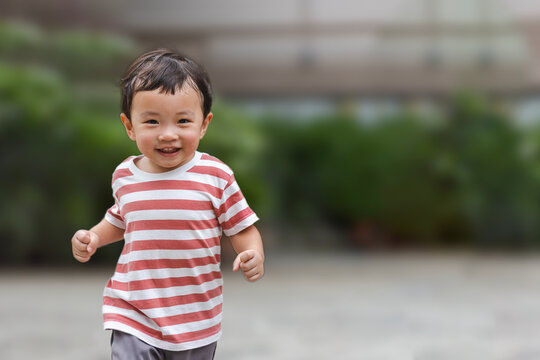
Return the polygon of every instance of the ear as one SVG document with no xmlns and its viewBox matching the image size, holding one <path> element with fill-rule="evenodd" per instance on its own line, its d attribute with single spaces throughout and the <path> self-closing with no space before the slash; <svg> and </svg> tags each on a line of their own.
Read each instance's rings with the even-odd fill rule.
<svg viewBox="0 0 540 360">
<path fill-rule="evenodd" d="M 131 140 L 135 141 L 136 139 L 135 132 L 134 132 L 132 124 L 128 117 L 123 113 L 121 113 L 120 117 L 123 124 L 126 130 L 128 136 Z"/>
<path fill-rule="evenodd" d="M 213 113 L 211 112 L 210 112 L 203 121 L 200 134 L 200 138 L 201 140 L 204 136 L 210 123 L 211 122 L 213 117 Z"/>
</svg>

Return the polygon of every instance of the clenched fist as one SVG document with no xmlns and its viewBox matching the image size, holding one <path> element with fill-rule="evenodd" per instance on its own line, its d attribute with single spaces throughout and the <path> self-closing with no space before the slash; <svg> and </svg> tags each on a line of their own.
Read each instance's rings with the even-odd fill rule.
<svg viewBox="0 0 540 360">
<path fill-rule="evenodd" d="M 74 258 L 80 262 L 87 262 L 96 251 L 98 247 L 99 239 L 98 235 L 92 231 L 84 230 L 80 230 L 75 233 L 72 239 L 72 249 Z"/>
<path fill-rule="evenodd" d="M 233 271 L 242 270 L 246 279 L 251 282 L 259 280 L 264 274 L 264 260 L 262 255 L 258 251 L 254 250 L 247 250 L 240 253 L 236 258 L 233 263 Z"/>
</svg>

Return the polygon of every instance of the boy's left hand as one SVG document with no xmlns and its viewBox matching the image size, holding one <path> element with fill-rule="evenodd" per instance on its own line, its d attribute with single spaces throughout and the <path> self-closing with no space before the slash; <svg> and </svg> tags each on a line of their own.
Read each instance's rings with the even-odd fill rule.
<svg viewBox="0 0 540 360">
<path fill-rule="evenodd" d="M 238 254 L 236 258 L 233 263 L 233 271 L 236 272 L 240 268 L 243 272 L 245 277 L 248 281 L 253 282 L 259 280 L 264 274 L 264 261 L 262 255 L 258 251 L 254 250 L 247 250 Z"/>
</svg>

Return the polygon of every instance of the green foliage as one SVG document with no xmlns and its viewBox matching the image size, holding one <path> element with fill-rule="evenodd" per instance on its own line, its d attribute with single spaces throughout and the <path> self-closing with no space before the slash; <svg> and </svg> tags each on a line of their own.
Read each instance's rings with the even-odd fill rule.
<svg viewBox="0 0 540 360">
<path fill-rule="evenodd" d="M 289 209 L 281 215 L 296 222 L 313 223 L 312 219 L 331 219 L 338 224 L 351 229 L 361 222 L 371 223 L 396 236 L 406 237 L 413 242 L 428 242 L 441 237 L 444 229 L 456 220 L 454 194 L 444 191 L 444 180 L 437 172 L 434 156 L 437 147 L 432 130 L 417 119 L 402 117 L 382 120 L 377 125 L 367 125 L 350 117 L 338 116 L 313 123 L 290 124 L 283 121 L 267 125 L 275 140 L 279 139 L 279 145 L 267 154 L 270 169 L 274 175 L 274 186 L 281 195 L 279 209 Z"/>
<path fill-rule="evenodd" d="M 204 138 L 201 142 L 199 150 L 218 157 L 232 168 L 235 173 L 235 177 L 251 207 L 261 216 L 265 213 L 268 194 L 263 180 L 261 171 L 263 167 L 260 161 L 266 145 L 266 140 L 259 126 L 249 117 L 240 111 L 218 100 L 213 104 L 213 119 Z"/>
<path fill-rule="evenodd" d="M 452 105 L 450 118 L 441 132 L 442 149 L 441 154 L 451 166 L 449 170 L 454 176 L 459 186 L 462 211 L 473 231 L 471 235 L 475 242 L 484 245 L 523 245 L 538 242 L 539 229 L 536 221 L 540 210 L 538 206 L 539 184 L 534 172 L 537 166 L 537 159 L 524 157 L 521 150 L 525 140 L 525 134 L 516 127 L 507 117 L 496 111 L 488 103 L 486 99 L 474 94 L 459 94 Z"/>
<path fill-rule="evenodd" d="M 106 84 L 95 83 L 90 86 L 77 78 L 53 61 L 40 63 L 37 59 L 45 55 L 41 40 L 48 39 L 50 34 L 27 25 L 0 23 L 0 45 L 3 57 L 0 61 L 0 161 L 3 175 L 1 181 L 6 191 L 0 206 L 0 235 L 4 248 L 0 260 L 4 262 L 47 261 L 64 261 L 70 259 L 69 239 L 75 229 L 89 226 L 103 217 L 104 205 L 110 203 L 110 185 L 111 173 L 117 163 L 134 151 L 133 145 L 127 141 L 118 118 L 118 92 Z M 88 51 L 86 61 L 93 62 L 92 53 Z M 68 45 L 57 56 L 69 53 Z M 116 256 L 104 251 L 102 258 Z M 96 52 L 94 58 L 101 58 L 103 54 Z"/>
<path fill-rule="evenodd" d="M 214 118 L 200 148 L 230 165 L 250 204 L 267 224 L 281 224 L 311 241 L 310 235 L 328 226 L 334 226 L 354 238 L 355 228 L 373 228 L 388 237 L 409 244 L 463 244 L 485 246 L 538 246 L 540 237 L 538 222 L 540 215 L 540 124 L 523 130 L 488 100 L 476 94 L 459 93 L 447 103 L 446 117 L 434 119 L 405 113 L 367 123 L 355 117 L 341 113 L 304 122 L 293 118 L 254 118 L 218 99 L 213 109 Z M 127 137 L 119 120 L 119 91 L 116 85 L 124 67 L 139 51 L 129 39 L 80 31 L 47 32 L 29 25 L 0 22 L 0 147 L 1 185 L 5 191 L 0 207 L 0 240 L 4 246 L 0 258 L 1 262 L 72 262 L 69 240 L 76 229 L 88 227 L 99 221 L 112 202 L 110 184 L 112 171 L 119 162 L 138 151 Z M 114 260 L 118 255 L 118 247 L 108 247 L 99 251 L 94 262 Z M 327 236 L 329 245 L 336 240 Z"/>
<path fill-rule="evenodd" d="M 44 40 L 44 34 L 39 28 L 27 23 L 5 22 L 0 22 L 0 52 L 4 58 L 8 56 L 21 55 L 25 54 L 27 56 L 36 50 L 40 51 L 42 49 Z"/>
<path fill-rule="evenodd" d="M 119 89 L 112 85 L 121 75 L 122 69 L 137 52 L 129 40 L 108 35 L 69 31 L 47 32 L 27 24 L 0 23 L 0 116 L 0 164 L 3 170 L 2 184 L 7 191 L 0 206 L 0 238 L 4 246 L 0 259 L 3 263 L 72 261 L 69 239 L 77 229 L 90 227 L 101 219 L 105 211 L 112 203 L 110 184 L 112 171 L 125 157 L 138 153 L 135 144 L 129 140 L 119 119 L 120 105 Z M 262 202 L 266 193 L 259 172 L 260 167 L 256 160 L 265 144 L 258 129 L 248 117 L 218 101 L 214 109 L 215 118 L 203 143 L 201 149 L 219 157 L 235 169 L 236 176 L 251 204 L 259 213 L 264 212 Z M 101 249 L 92 262 L 110 261 L 118 257 L 118 246 Z"/>
<path fill-rule="evenodd" d="M 267 176 L 281 221 L 304 228 L 318 226 L 325 221 L 350 230 L 351 235 L 356 227 L 369 225 L 395 241 L 410 244 L 467 244 L 488 247 L 512 246 L 517 247 L 537 245 L 540 232 L 536 219 L 540 216 L 539 199 L 539 133 L 518 128 L 507 116 L 496 110 L 494 105 L 477 94 L 459 93 L 447 103 L 448 115 L 440 119 L 428 119 L 404 114 L 367 124 L 353 117 L 340 115 L 307 123 L 273 119 L 267 121 L 265 133 L 271 138 L 268 142 L 274 145 L 266 155 L 265 162 L 269 169 Z M 525 145 L 530 149 L 526 157 L 522 150 Z"/>
<path fill-rule="evenodd" d="M 84 81 L 88 83 L 100 82 L 118 84 L 117 79 L 128 62 L 138 51 L 135 44 L 129 39 L 108 33 L 99 33 L 82 30 L 58 31 L 45 31 L 29 23 L 9 22 L 0 22 L 0 52 L 4 61 L 16 62 L 20 64 L 36 64 L 42 67 L 59 71 L 70 81 Z"/>
</svg>

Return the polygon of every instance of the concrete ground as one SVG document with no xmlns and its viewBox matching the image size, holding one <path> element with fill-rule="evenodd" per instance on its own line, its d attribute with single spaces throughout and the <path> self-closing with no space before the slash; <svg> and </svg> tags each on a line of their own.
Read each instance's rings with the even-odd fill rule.
<svg viewBox="0 0 540 360">
<path fill-rule="evenodd" d="M 540 255 L 486 256 L 467 254 L 311 255 L 288 255 L 268 258 L 265 279 L 254 284 L 244 281 L 240 275 L 225 270 L 224 334 L 218 345 L 216 360 L 264 359 L 268 360 L 305 359 L 414 360 L 527 360 L 540 359 Z M 102 290 L 113 269 L 96 270 L 82 263 L 78 270 L 0 271 L 0 359 L 81 360 L 109 360 L 109 334 L 101 329 L 100 303 Z"/>
</svg>

